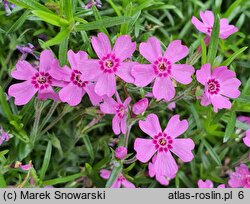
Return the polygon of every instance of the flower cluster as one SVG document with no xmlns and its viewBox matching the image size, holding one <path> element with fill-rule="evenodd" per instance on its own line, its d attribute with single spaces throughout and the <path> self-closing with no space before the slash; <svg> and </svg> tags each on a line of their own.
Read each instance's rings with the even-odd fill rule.
<svg viewBox="0 0 250 204">
<path fill-rule="evenodd" d="M 101 33 L 91 39 L 92 46 L 97 56 L 97 59 L 90 58 L 85 51 L 74 52 L 70 49 L 67 54 L 69 65 L 61 66 L 50 50 L 41 51 L 39 67 L 35 67 L 25 60 L 19 60 L 11 73 L 12 77 L 23 82 L 11 85 L 8 91 L 9 96 L 15 97 L 15 105 L 26 105 L 36 93 L 39 100 L 51 99 L 67 103 L 71 106 L 75 106 L 81 103 L 83 96 L 87 94 L 93 106 L 99 106 L 102 113 L 113 115 L 112 126 L 114 134 L 127 134 L 128 128 L 128 119 L 145 114 L 150 103 L 147 98 L 141 99 L 132 105 L 132 97 L 127 93 L 124 101 L 120 98 L 117 88 L 117 82 L 133 84 L 137 87 L 152 86 L 152 92 L 145 97 L 154 97 L 157 101 L 162 100 L 169 103 L 169 109 L 173 109 L 176 104 L 171 101 L 176 95 L 176 87 L 190 84 L 196 79 L 204 88 L 201 98 L 201 106 L 212 105 L 215 112 L 223 108 L 230 109 L 232 105 L 229 98 L 237 98 L 240 94 L 239 87 L 241 82 L 236 78 L 236 74 L 225 66 L 212 67 L 209 63 L 203 65 L 197 70 L 190 64 L 179 63 L 190 53 L 188 47 L 182 44 L 181 40 L 172 40 L 164 51 L 160 41 L 155 37 L 151 37 L 145 42 L 139 44 L 139 53 L 147 62 L 143 64 L 133 60 L 133 54 L 136 49 L 136 43 L 131 40 L 129 35 L 120 35 L 112 47 L 108 35 Z M 149 176 L 154 178 L 163 185 L 169 185 L 169 179 L 173 179 L 178 171 L 178 166 L 172 154 L 174 154 L 184 162 L 190 162 L 194 156 L 192 152 L 195 146 L 194 141 L 190 138 L 177 138 L 185 133 L 189 126 L 187 120 L 181 120 L 179 115 L 173 115 L 163 131 L 157 115 L 152 113 L 147 115 L 146 120 L 139 120 L 139 128 L 151 138 L 136 138 L 134 142 L 134 149 L 136 153 L 136 159 L 144 163 L 148 162 Z M 214 21 L 214 14 L 210 11 L 200 13 L 203 23 L 193 16 L 192 22 L 198 30 L 210 36 L 212 32 Z M 225 39 L 238 30 L 235 26 L 229 25 L 227 19 L 221 19 L 220 38 Z M 111 187 L 136 187 L 121 173 Z M 119 147 L 115 152 L 116 160 L 123 160 L 127 154 L 127 147 Z M 198 187 L 213 187 L 212 181 L 200 181 Z M 100 174 L 102 178 L 107 179 L 111 176 L 109 170 L 101 170 Z M 248 131 L 244 142 L 249 145 L 250 132 Z M 232 180 L 237 176 L 231 174 Z"/>
</svg>

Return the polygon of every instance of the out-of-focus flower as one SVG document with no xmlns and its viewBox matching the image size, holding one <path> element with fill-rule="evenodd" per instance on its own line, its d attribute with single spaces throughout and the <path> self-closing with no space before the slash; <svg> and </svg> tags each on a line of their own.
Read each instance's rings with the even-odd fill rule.
<svg viewBox="0 0 250 204">
<path fill-rule="evenodd" d="M 176 108 L 176 103 L 174 102 L 172 102 L 168 104 L 168 109 L 172 111 Z"/>
<path fill-rule="evenodd" d="M 197 79 L 201 84 L 205 86 L 205 88 L 201 101 L 201 105 L 206 106 L 207 106 L 212 103 L 215 112 L 218 112 L 218 109 L 224 109 L 222 108 L 230 109 L 231 107 L 231 103 L 229 99 L 230 98 L 236 98 L 240 95 L 240 91 L 238 89 L 241 83 L 236 77 L 236 74 L 225 66 L 217 67 L 212 71 L 211 69 L 211 65 L 209 64 L 204 64 L 201 68 L 200 70 L 197 70 L 196 75 Z"/>
<path fill-rule="evenodd" d="M 206 10 L 208 11 L 202 12 L 201 10 L 200 15 L 202 22 L 197 19 L 197 18 L 193 16 L 191 22 L 192 20 L 193 25 L 201 32 L 205 33 L 206 35 L 211 36 L 212 31 L 214 23 L 214 15 L 212 11 Z M 225 39 L 227 38 L 234 33 L 238 31 L 238 30 L 239 29 L 232 25 L 229 25 L 229 23 L 227 19 L 226 18 L 222 18 L 221 20 L 220 18 L 220 31 L 219 36 L 221 39 Z"/>
<path fill-rule="evenodd" d="M 4 8 L 6 13 L 6 16 L 9 16 L 11 14 L 11 10 L 9 6 L 9 4 L 7 0 L 3 0 L 2 3 L 4 4 Z M 13 8 L 12 4 L 11 7 Z"/>
<path fill-rule="evenodd" d="M 11 85 L 8 91 L 8 95 L 14 97 L 16 101 L 14 101 L 16 105 L 24 105 L 28 103 L 34 95 L 38 92 L 38 99 L 43 100 L 50 98 L 55 100 L 59 100 L 58 95 L 54 91 L 52 87 L 54 85 L 60 85 L 61 83 L 56 80 L 49 74 L 49 70 L 50 70 L 52 65 L 51 62 L 53 61 L 54 57 L 53 53 L 49 50 L 45 50 L 41 53 L 40 60 L 39 71 L 35 68 L 29 63 L 27 61 L 23 60 L 18 61 L 16 65 L 16 69 L 11 72 L 11 76 L 16 79 L 21 80 L 25 80 L 24 82 Z"/>
<path fill-rule="evenodd" d="M 0 125 L 0 145 L 1 145 L 5 142 L 9 141 L 10 138 L 13 137 L 12 135 L 7 132 L 6 133 Z"/>
<path fill-rule="evenodd" d="M 96 81 L 95 90 L 96 93 L 101 96 L 106 95 L 111 98 L 116 92 L 116 81 L 115 77 L 116 75 L 125 81 L 129 83 L 133 83 L 134 79 L 131 74 L 131 70 L 132 66 L 136 64 L 136 62 L 130 62 L 124 61 L 131 56 L 134 52 L 136 48 L 136 43 L 131 41 L 130 35 L 123 35 L 118 37 L 114 46 L 112 50 L 111 45 L 107 35 L 103 33 L 99 33 L 97 37 L 92 37 L 92 45 L 96 53 L 100 60 L 93 59 L 85 60 L 79 63 L 79 66 L 81 66 L 82 73 L 81 80 L 86 81 Z"/>
<path fill-rule="evenodd" d="M 126 134 L 127 124 L 127 116 L 128 106 L 131 100 L 131 99 L 129 96 L 123 103 L 121 100 L 118 94 L 119 93 L 116 93 L 116 97 L 117 101 L 116 102 L 113 98 L 107 97 L 104 98 L 104 102 L 101 104 L 100 105 L 100 109 L 103 113 L 115 115 L 112 121 L 112 128 L 115 134 L 118 135 L 122 132 L 124 134 Z"/>
<path fill-rule="evenodd" d="M 90 9 L 94 6 L 98 7 L 96 8 L 101 8 L 102 6 L 102 2 L 99 0 L 89 0 L 89 2 L 85 5 L 83 5 L 83 8 L 88 9 Z"/>
<path fill-rule="evenodd" d="M 230 174 L 230 178 L 228 182 L 229 186 L 235 188 L 239 187 L 250 188 L 250 173 L 248 168 L 245 164 L 241 164 L 241 165 L 235 168 L 235 172 L 234 172 Z"/>
<path fill-rule="evenodd" d="M 130 182 L 124 177 L 122 173 L 119 176 L 114 182 L 111 187 L 112 188 L 118 188 L 122 187 L 127 188 L 135 188 L 134 184 Z M 111 171 L 103 169 L 100 172 L 100 176 L 105 179 L 107 179 L 105 180 L 109 179 L 111 172 Z"/>
<path fill-rule="evenodd" d="M 127 155 L 127 148 L 123 146 L 120 146 L 116 148 L 115 151 L 115 156 L 116 158 L 121 160 L 125 158 Z"/>
<path fill-rule="evenodd" d="M 70 63 L 71 67 L 71 70 L 68 66 L 64 66 L 62 69 L 60 66 L 58 60 L 53 60 L 52 64 L 52 68 L 49 70 L 49 74 L 55 79 L 59 81 L 63 81 L 64 82 L 63 87 L 59 92 L 59 96 L 61 100 L 61 101 L 66 102 L 71 106 L 75 106 L 79 104 L 81 101 L 83 96 L 87 93 L 93 105 L 97 105 L 101 101 L 101 97 L 94 92 L 94 88 L 95 84 L 91 82 L 81 80 L 82 70 L 80 65 L 79 67 L 79 63 L 84 60 L 88 59 L 88 57 L 87 53 L 83 51 L 79 51 L 78 53 L 74 53 L 71 49 L 68 52 L 68 59 Z"/>
<path fill-rule="evenodd" d="M 34 51 L 35 47 L 30 43 L 26 44 L 28 45 L 19 45 L 15 47 L 22 53 L 22 55 L 20 59 L 21 60 L 25 60 L 28 54 L 30 54 L 34 56 L 38 61 L 39 59 L 39 57 L 34 54 Z"/>
<path fill-rule="evenodd" d="M 213 182 L 210 180 L 206 180 L 204 181 L 200 179 L 198 182 L 198 187 L 201 188 L 213 188 Z M 216 188 L 225 188 L 225 184 L 221 184 Z"/>
<path fill-rule="evenodd" d="M 132 110 L 134 114 L 138 115 L 143 113 L 147 109 L 149 102 L 147 98 L 144 98 L 140 100 L 133 105 Z"/>
<path fill-rule="evenodd" d="M 240 116 L 236 118 L 238 119 L 238 120 L 242 122 L 247 123 L 249 126 L 250 124 L 250 117 L 244 116 Z"/>
<path fill-rule="evenodd" d="M 246 136 L 243 138 L 243 142 L 244 142 L 246 146 L 250 147 L 250 130 L 249 128 L 246 132 Z"/>
<path fill-rule="evenodd" d="M 172 80 L 173 79 L 183 84 L 188 84 L 192 82 L 192 76 L 195 71 L 192 65 L 184 64 L 174 64 L 179 61 L 188 55 L 189 50 L 187 46 L 182 45 L 180 40 L 175 40 L 170 43 L 163 56 L 161 45 L 159 40 L 154 37 L 150 37 L 147 42 L 140 43 L 139 50 L 141 55 L 148 60 L 152 64 L 140 64 L 136 65 L 132 68 L 131 73 L 135 80 L 134 82 L 136 86 L 144 87 L 154 81 L 153 89 L 152 93 L 157 100 L 165 99 L 167 101 L 171 100 L 175 95 L 175 89 Z"/>
<path fill-rule="evenodd" d="M 15 168 L 19 168 L 25 171 L 27 171 L 31 169 L 33 167 L 32 162 L 33 161 L 29 161 L 29 163 L 28 164 L 24 164 L 23 166 L 22 162 L 18 161 L 15 163 L 14 169 Z"/>
<path fill-rule="evenodd" d="M 136 158 L 140 161 L 145 163 L 149 161 L 153 155 L 152 163 L 149 164 L 149 176 L 155 176 L 157 181 L 158 181 L 163 185 L 168 185 L 168 180 L 174 178 L 178 170 L 178 167 L 171 153 L 172 152 L 179 157 L 182 161 L 187 162 L 191 161 L 193 158 L 192 150 L 193 150 L 195 146 L 193 140 L 189 138 L 185 138 L 177 139 L 177 137 L 184 133 L 188 128 L 188 124 L 187 120 L 180 121 L 179 115 L 174 115 L 169 121 L 164 131 L 162 131 L 159 121 L 158 117 L 154 114 L 149 114 L 145 121 L 139 120 L 139 126 L 142 131 L 149 135 L 153 139 L 148 139 L 136 138 L 134 145 L 134 148 L 136 152 Z"/>
</svg>

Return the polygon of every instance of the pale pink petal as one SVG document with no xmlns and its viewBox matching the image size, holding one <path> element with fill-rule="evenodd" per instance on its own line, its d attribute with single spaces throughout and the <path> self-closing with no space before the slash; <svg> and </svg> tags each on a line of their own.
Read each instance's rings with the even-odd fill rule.
<svg viewBox="0 0 250 204">
<path fill-rule="evenodd" d="M 193 16 L 191 21 L 194 26 L 195 26 L 197 30 L 203 33 L 207 33 L 207 26 L 199 20 L 194 16 Z"/>
<path fill-rule="evenodd" d="M 103 170 L 100 170 L 100 176 L 105 179 L 109 179 L 111 172 L 111 171 L 105 169 L 101 169 Z"/>
<path fill-rule="evenodd" d="M 175 138 L 179 136 L 185 132 L 188 128 L 188 124 L 187 120 L 180 120 L 180 115 L 175 115 L 171 117 L 164 131 L 166 133 L 173 138 Z"/>
<path fill-rule="evenodd" d="M 232 25 L 229 25 L 229 23 L 227 19 L 225 18 L 224 18 L 220 20 L 220 37 L 221 39 L 225 39 L 227 38 L 234 33 L 238 31 L 238 28 Z"/>
<path fill-rule="evenodd" d="M 86 87 L 84 89 L 87 93 L 92 104 L 94 106 L 98 105 L 102 100 L 102 96 L 101 98 L 98 94 L 96 94 L 94 90 L 95 84 L 91 83 L 88 83 Z"/>
<path fill-rule="evenodd" d="M 131 56 L 134 52 L 136 48 L 136 43 L 131 41 L 131 39 L 129 35 L 123 35 L 118 37 L 113 48 L 113 52 L 114 52 L 116 57 L 117 57 L 122 61 L 126 59 L 131 57 Z"/>
<path fill-rule="evenodd" d="M 95 92 L 99 95 L 101 96 L 106 95 L 109 97 L 111 97 L 115 94 L 116 88 L 116 82 L 115 75 L 112 73 L 103 73 L 98 79 L 95 88 Z"/>
<path fill-rule="evenodd" d="M 62 68 L 60 67 L 59 62 L 58 60 L 54 59 L 51 64 L 51 70 L 50 68 L 49 73 L 54 79 L 58 80 L 67 81 L 65 82 L 70 82 L 70 78 L 72 71 L 69 67 L 65 66 Z"/>
<path fill-rule="evenodd" d="M 124 102 L 123 104 L 126 108 L 130 103 L 131 101 L 131 97 L 127 97 Z"/>
<path fill-rule="evenodd" d="M 239 97 L 240 93 L 240 91 L 238 89 L 241 84 L 241 81 L 235 78 L 230 78 L 232 79 L 229 79 L 221 83 L 221 87 L 220 94 L 221 94 L 223 95 L 231 98 L 235 98 Z"/>
<path fill-rule="evenodd" d="M 211 100 L 207 97 L 206 93 L 204 93 L 201 98 L 201 105 L 203 106 L 207 106 L 211 104 Z"/>
<path fill-rule="evenodd" d="M 246 135 L 243 139 L 244 144 L 249 147 L 250 147 L 250 129 L 246 131 Z"/>
<path fill-rule="evenodd" d="M 204 64 L 201 68 L 201 69 L 196 71 L 196 77 L 198 81 L 199 82 L 203 85 L 205 85 L 208 81 L 210 77 L 211 79 L 211 65 L 209 64 Z"/>
<path fill-rule="evenodd" d="M 221 109 L 225 108 L 226 109 L 230 109 L 232 105 L 229 99 L 219 94 L 211 96 L 211 102 L 214 107 L 214 111 L 217 112 L 217 109 Z"/>
<path fill-rule="evenodd" d="M 105 101 L 101 104 L 100 105 L 100 109 L 103 113 L 110 114 L 114 114 L 116 113 L 116 109 L 114 108 L 119 104 L 112 98 L 107 97 L 103 100 Z"/>
<path fill-rule="evenodd" d="M 121 184 L 123 187 L 128 188 L 135 188 L 135 185 L 127 180 L 126 179 L 122 181 Z"/>
<path fill-rule="evenodd" d="M 148 42 L 142 42 L 139 47 L 140 54 L 150 62 L 152 63 L 158 59 L 160 57 L 162 57 L 162 51 L 160 42 L 157 38 L 153 37 L 151 37 L 146 41 Z"/>
<path fill-rule="evenodd" d="M 113 132 L 117 135 L 119 135 L 121 132 L 120 124 L 121 122 L 121 118 L 120 120 L 119 116 L 115 115 L 112 120 L 112 126 Z"/>
<path fill-rule="evenodd" d="M 200 14 L 200 16 L 203 22 L 207 25 L 211 27 L 213 27 L 214 23 L 214 15 L 212 11 L 207 10 L 204 12 L 201 11 Z"/>
<path fill-rule="evenodd" d="M 41 90 L 38 90 L 38 94 L 37 98 L 40 100 L 47 100 L 49 98 L 54 100 L 55 101 L 60 101 L 60 99 L 57 93 L 53 90 L 51 86 L 48 87 Z"/>
<path fill-rule="evenodd" d="M 219 67 L 217 67 L 213 70 L 212 77 L 220 80 L 221 81 L 225 81 L 229 79 L 234 78 L 236 76 L 235 72 L 232 71 L 227 68 L 229 67 L 223 66 Z"/>
<path fill-rule="evenodd" d="M 148 162 L 153 155 L 155 154 L 156 150 L 152 140 L 150 139 L 148 139 L 136 138 L 134 144 L 134 149 L 136 152 L 136 158 L 140 161 L 144 163 Z"/>
<path fill-rule="evenodd" d="M 13 97 L 15 98 L 14 103 L 17 105 L 24 105 L 28 103 L 32 98 L 38 90 L 39 89 L 34 88 L 33 83 L 32 85 L 31 81 L 26 81 L 24 82 L 15 84 L 10 86 L 8 91 L 8 95 Z"/>
<path fill-rule="evenodd" d="M 156 175 L 160 175 L 169 177 L 170 178 L 174 178 L 178 170 L 178 167 L 173 157 L 169 151 L 167 152 L 158 152 L 157 154 L 155 163 L 154 163 Z"/>
<path fill-rule="evenodd" d="M 72 83 L 69 83 L 68 85 L 63 88 L 59 91 L 59 96 L 62 102 L 66 102 L 71 106 L 75 106 L 79 104 L 81 102 L 82 98 L 85 93 L 84 89 L 77 86 Z"/>
<path fill-rule="evenodd" d="M 134 78 L 134 82 L 136 86 L 142 87 L 146 86 L 151 82 L 152 82 L 155 77 L 155 73 L 153 69 L 152 65 L 147 64 L 138 64 L 140 65 L 136 65 L 132 68 L 131 73 Z"/>
<path fill-rule="evenodd" d="M 169 185 L 169 181 L 166 176 L 161 175 L 157 174 L 156 176 L 156 180 L 162 185 L 166 185 L 165 186 Z"/>
<path fill-rule="evenodd" d="M 134 78 L 131 73 L 132 68 L 136 65 L 138 65 L 138 63 L 136 62 L 122 62 L 120 66 L 116 72 L 116 75 L 120 77 L 122 80 L 128 83 L 134 83 Z"/>
<path fill-rule="evenodd" d="M 79 51 L 76 53 L 75 53 L 71 50 L 69 50 L 67 54 L 68 56 L 68 60 L 70 64 L 72 69 L 78 69 L 78 65 L 80 61 L 83 61 L 88 59 L 88 55 L 87 53 L 83 51 Z"/>
<path fill-rule="evenodd" d="M 154 97 L 158 100 L 165 99 L 167 101 L 171 100 L 175 95 L 175 89 L 170 78 L 168 77 L 157 77 L 154 83 L 153 88 L 153 93 Z"/>
<path fill-rule="evenodd" d="M 181 139 L 174 139 L 173 146 L 172 144 L 173 148 L 170 150 L 179 157 L 182 161 L 186 162 L 190 162 L 194 157 L 192 150 L 194 149 L 195 145 L 192 139 L 188 138 L 185 138 Z"/>
<path fill-rule="evenodd" d="M 159 133 L 163 131 L 162 130 L 157 115 L 153 114 L 150 114 L 147 116 L 145 121 L 141 120 L 139 122 L 139 126 L 142 131 L 152 137 L 153 137 Z"/>
<path fill-rule="evenodd" d="M 235 172 L 234 172 L 230 174 L 230 178 L 228 182 L 229 186 L 233 188 L 244 187 L 245 183 L 245 175 L 240 174 Z"/>
<path fill-rule="evenodd" d="M 154 165 L 153 163 L 149 162 L 148 166 L 149 174 L 150 177 L 154 177 L 155 176 L 155 172 Z M 153 159 L 155 157 L 154 155 Z"/>
<path fill-rule="evenodd" d="M 187 56 L 189 51 L 187 46 L 181 44 L 181 40 L 175 40 L 171 42 L 167 48 L 164 54 L 164 57 L 171 61 L 173 63 L 174 63 L 182 59 Z"/>
<path fill-rule="evenodd" d="M 51 67 L 51 63 L 54 59 L 54 55 L 52 51 L 50 50 L 45 50 L 41 52 L 40 59 L 39 71 L 47 72 L 49 71 Z"/>
<path fill-rule="evenodd" d="M 111 187 L 112 188 L 120 188 L 121 186 L 121 181 L 119 180 L 115 180 Z"/>
<path fill-rule="evenodd" d="M 200 179 L 198 182 L 198 187 L 201 188 L 213 188 L 213 182 L 211 180 L 207 180 L 203 181 Z"/>
<path fill-rule="evenodd" d="M 18 61 L 15 67 L 16 69 L 12 71 L 11 72 L 11 76 L 16 79 L 21 80 L 28 80 L 32 78 L 37 72 L 38 71 L 34 68 L 33 68 L 31 64 L 24 60 L 19 60 L 21 61 Z"/>
<path fill-rule="evenodd" d="M 91 81 L 95 80 L 103 73 L 100 68 L 99 61 L 100 60 L 96 60 L 90 59 L 88 60 L 80 61 L 78 65 L 78 68 L 81 73 L 82 73 L 81 78 L 82 81 Z"/>
<path fill-rule="evenodd" d="M 226 188 L 225 184 L 222 184 L 218 185 L 217 189 L 218 188 Z"/>
<path fill-rule="evenodd" d="M 183 84 L 188 84 L 192 82 L 192 75 L 194 74 L 195 70 L 193 67 L 193 66 L 185 64 L 174 64 L 172 65 L 171 74 L 175 80 Z"/>
<path fill-rule="evenodd" d="M 97 55 L 100 59 L 106 56 L 106 55 L 111 53 L 111 45 L 109 39 L 107 35 L 103 33 L 100 33 L 96 36 L 98 37 L 92 37 L 91 41 L 92 43 L 92 45 Z"/>
<path fill-rule="evenodd" d="M 124 134 L 126 134 L 127 126 L 127 117 L 123 117 L 121 120 L 120 124 L 121 126 L 121 132 Z"/>
</svg>

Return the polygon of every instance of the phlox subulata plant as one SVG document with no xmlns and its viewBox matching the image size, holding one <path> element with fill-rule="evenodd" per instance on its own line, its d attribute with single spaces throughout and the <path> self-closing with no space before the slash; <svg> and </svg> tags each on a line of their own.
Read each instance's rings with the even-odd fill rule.
<svg viewBox="0 0 250 204">
<path fill-rule="evenodd" d="M 38 40 L 33 40 L 24 32 L 25 37 L 32 40 L 15 46 L 21 55 L 18 59 L 11 55 L 7 59 L 12 61 L 4 65 L 8 71 L 6 76 L 1 76 L 5 82 L 0 88 L 1 116 L 0 142 L 1 172 L 2 186 L 13 185 L 20 187 L 109 187 L 113 188 L 164 187 L 188 187 L 211 188 L 250 187 L 249 172 L 250 120 L 247 114 L 250 110 L 250 86 L 249 73 L 237 69 L 248 59 L 244 52 L 248 47 L 243 47 L 244 41 L 239 22 L 232 21 L 231 8 L 227 10 L 224 5 L 219 5 L 226 13 L 216 11 L 193 8 L 191 3 L 184 3 L 182 12 L 173 4 L 174 9 L 158 19 L 160 13 L 167 4 L 161 0 L 157 8 L 150 4 L 145 5 L 137 1 L 130 1 L 106 3 L 99 1 L 90 1 L 84 4 L 80 1 L 63 0 L 51 3 L 32 2 L 10 0 L 2 2 L 8 18 L 20 10 L 26 10 L 18 21 L 19 25 L 11 27 L 8 31 L 0 30 L 7 36 L 20 30 L 24 26 L 30 27 L 34 24 Z M 164 27 L 178 20 L 170 18 L 173 11 L 182 18 L 184 28 L 172 26 L 173 33 Z M 194 12 L 184 17 L 186 4 L 190 4 Z M 148 20 L 161 26 L 153 28 L 141 23 Z M 45 32 L 42 24 L 37 18 L 47 25 L 61 28 L 56 30 L 50 28 Z M 10 174 L 14 169 L 18 171 L 17 175 Z M 23 25 L 26 18 L 32 22 Z M 19 182 L 15 178 L 24 178 Z M 10 10 L 11 2 L 15 5 Z M 112 10 L 112 15 L 105 11 Z M 199 12 L 201 21 L 197 18 Z M 124 12 L 122 7 L 127 6 Z"/>
</svg>

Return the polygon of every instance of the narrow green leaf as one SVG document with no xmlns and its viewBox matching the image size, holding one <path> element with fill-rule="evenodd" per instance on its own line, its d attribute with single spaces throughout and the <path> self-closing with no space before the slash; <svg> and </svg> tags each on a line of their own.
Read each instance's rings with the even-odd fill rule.
<svg viewBox="0 0 250 204">
<path fill-rule="evenodd" d="M 207 55 L 206 57 L 207 53 L 207 47 L 205 43 L 203 38 L 201 38 L 201 50 L 202 48 L 201 52 L 202 50 L 202 54 L 201 58 L 202 64 L 205 64 L 207 60 Z"/>
<path fill-rule="evenodd" d="M 55 37 L 45 42 L 42 46 L 44 49 L 50 46 L 56 45 L 59 44 L 68 37 L 68 36 L 70 32 L 71 31 L 67 28 L 62 30 L 55 36 Z"/>
<path fill-rule="evenodd" d="M 128 23 L 131 19 L 131 17 L 127 17 L 123 16 L 121 17 L 108 17 L 104 19 L 88 23 L 84 24 L 77 25 L 75 29 L 77 30 L 75 31 L 81 31 L 96 30 L 100 29 L 101 25 L 102 26 L 106 28 L 118 25 L 125 23 Z"/>
<path fill-rule="evenodd" d="M 185 175 L 183 171 L 179 171 L 178 174 L 177 174 L 180 179 L 187 187 L 192 187 L 190 188 L 194 187 L 193 183 L 191 182 L 189 178 Z"/>
<path fill-rule="evenodd" d="M 0 103 L 5 114 L 9 121 L 12 121 L 13 119 L 13 115 L 7 101 L 7 97 L 3 90 L 1 86 L 0 87 Z"/>
<path fill-rule="evenodd" d="M 226 18 L 228 18 L 231 14 L 236 8 L 237 7 L 241 4 L 242 0 L 236 0 L 235 2 L 234 0 L 234 4 L 233 2 L 224 14 L 223 17 Z"/>
<path fill-rule="evenodd" d="M 94 154 L 93 148 L 89 138 L 88 135 L 85 135 L 82 137 L 87 150 L 89 154 L 92 161 L 93 161 L 95 157 Z"/>
<path fill-rule="evenodd" d="M 223 64 L 220 65 L 224 66 L 228 66 L 232 63 L 234 59 L 241 55 L 248 47 L 246 46 L 242 48 L 237 51 L 231 55 L 228 59 L 221 63 Z"/>
<path fill-rule="evenodd" d="M 217 164 L 217 165 L 221 165 L 221 161 L 219 156 L 216 152 L 207 141 L 203 140 L 204 145 L 208 151 L 209 154 L 212 158 Z"/>
<path fill-rule="evenodd" d="M 116 162 L 114 167 L 108 180 L 105 187 L 108 188 L 110 188 L 114 182 L 118 177 L 120 174 L 122 170 L 122 164 L 120 162 Z"/>
<path fill-rule="evenodd" d="M 43 163 L 40 174 L 40 178 L 42 181 L 44 177 L 48 168 L 50 162 L 52 149 L 52 145 L 50 141 L 49 141 L 47 146 L 44 158 Z"/>
<path fill-rule="evenodd" d="M 27 8 L 33 10 L 39 10 L 49 12 L 53 12 L 50 10 L 45 6 L 41 4 L 36 0 L 9 0 L 7 1 L 23 8 Z"/>
<path fill-rule="evenodd" d="M 241 94 L 239 97 L 234 99 L 234 100 L 245 103 L 250 103 L 250 96 Z"/>
<path fill-rule="evenodd" d="M 63 7 L 65 15 L 69 22 L 70 21 L 73 19 L 73 13 L 72 4 L 72 0 L 63 0 Z"/>
<path fill-rule="evenodd" d="M 97 21 L 102 20 L 102 18 L 97 8 L 95 7 L 97 6 L 92 6 L 92 10 L 95 17 L 96 22 Z M 101 32 L 106 33 L 104 34 L 109 35 L 107 30 L 105 26 L 101 25 L 99 28 Z"/>
<path fill-rule="evenodd" d="M 69 37 L 67 37 L 60 43 L 59 48 L 59 61 L 61 66 L 63 66 L 67 63 L 67 59 L 68 43 Z"/>
<path fill-rule="evenodd" d="M 225 132 L 224 138 L 223 139 L 223 143 L 227 142 L 230 138 L 234 132 L 234 130 L 236 122 L 236 113 L 233 111 L 232 111 L 229 118 Z"/>
<path fill-rule="evenodd" d="M 64 27 L 69 25 L 69 22 L 66 20 L 54 14 L 43 11 L 38 10 L 34 10 L 33 12 L 32 10 L 32 13 L 44 21 L 53 25 L 60 27 L 64 26 Z"/>
<path fill-rule="evenodd" d="M 220 24 L 220 19 L 218 13 L 215 17 L 215 20 L 214 25 L 212 30 L 212 34 L 210 40 L 208 51 L 207 62 L 208 62 L 212 65 L 213 65 L 215 57 L 216 57 L 218 46 L 219 40 Z"/>
<path fill-rule="evenodd" d="M 5 179 L 3 174 L 0 174 L 0 188 L 6 188 L 7 186 Z"/>
<path fill-rule="evenodd" d="M 30 12 L 31 11 L 25 11 L 19 18 L 9 29 L 6 34 L 7 34 L 17 31 L 24 23 Z"/>
</svg>

